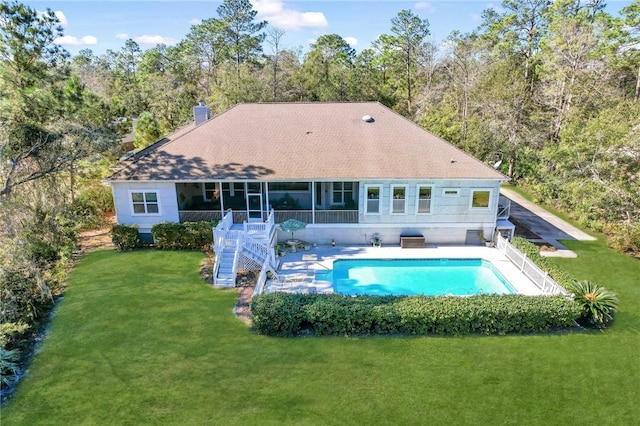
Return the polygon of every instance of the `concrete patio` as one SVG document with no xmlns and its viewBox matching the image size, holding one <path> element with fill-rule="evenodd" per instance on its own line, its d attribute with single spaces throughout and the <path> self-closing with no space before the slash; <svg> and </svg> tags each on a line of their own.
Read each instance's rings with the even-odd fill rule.
<svg viewBox="0 0 640 426">
<path fill-rule="evenodd" d="M 424 248 L 418 248 L 404 249 L 399 246 L 374 247 L 368 246 L 323 246 L 310 247 L 307 251 L 300 250 L 288 253 L 279 259 L 278 273 L 278 279 L 267 282 L 264 293 L 280 291 L 302 293 L 333 293 L 333 286 L 331 282 L 314 279 L 317 271 L 332 270 L 334 260 L 342 258 L 381 259 L 481 259 L 491 262 L 495 267 L 519 294 L 535 295 L 542 294 L 539 288 L 497 249 L 480 246 L 441 246 L 429 245 Z"/>
</svg>

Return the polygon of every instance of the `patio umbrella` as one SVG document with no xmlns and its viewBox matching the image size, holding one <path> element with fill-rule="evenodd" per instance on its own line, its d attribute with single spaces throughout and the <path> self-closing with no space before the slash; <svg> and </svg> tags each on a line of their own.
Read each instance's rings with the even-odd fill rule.
<svg viewBox="0 0 640 426">
<path fill-rule="evenodd" d="M 287 232 L 291 232 L 292 236 L 293 240 L 294 232 L 300 230 L 305 229 L 307 224 L 301 221 L 294 219 L 289 219 L 279 224 L 278 227 L 281 231 Z"/>
</svg>

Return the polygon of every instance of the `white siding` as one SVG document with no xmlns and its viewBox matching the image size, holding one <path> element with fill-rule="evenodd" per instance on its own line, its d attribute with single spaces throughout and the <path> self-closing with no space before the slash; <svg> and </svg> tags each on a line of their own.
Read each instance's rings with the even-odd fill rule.
<svg viewBox="0 0 640 426">
<path fill-rule="evenodd" d="M 164 222 L 179 222 L 178 207 L 175 186 L 173 182 L 169 183 L 151 182 L 111 182 L 115 206 L 117 222 L 119 224 L 133 225 L 134 224 L 138 225 L 140 233 L 150 233 L 152 226 L 157 223 Z M 159 214 L 134 214 L 132 206 L 131 195 L 132 192 L 156 192 L 158 197 Z"/>
<path fill-rule="evenodd" d="M 361 208 L 359 220 L 360 224 L 392 224 L 396 225 L 405 224 L 454 224 L 459 225 L 467 223 L 472 224 L 484 224 L 490 228 L 495 224 L 496 218 L 500 182 L 496 180 L 428 180 L 422 181 L 409 180 L 405 181 L 364 181 L 360 183 L 360 196 L 359 205 L 364 206 L 366 199 L 365 185 L 382 185 L 380 214 L 364 214 L 364 208 Z M 418 185 L 432 186 L 431 214 L 416 214 L 417 190 Z M 406 214 L 391 214 L 391 191 L 393 186 L 405 186 L 407 202 Z M 491 190 L 491 198 L 489 209 L 471 209 L 471 197 L 473 189 L 480 189 Z M 458 196 L 443 196 L 443 191 L 445 189 L 458 189 Z"/>
</svg>

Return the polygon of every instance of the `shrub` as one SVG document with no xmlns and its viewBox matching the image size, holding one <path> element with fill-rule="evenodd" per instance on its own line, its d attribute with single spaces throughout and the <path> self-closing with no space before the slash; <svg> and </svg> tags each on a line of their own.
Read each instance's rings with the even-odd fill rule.
<svg viewBox="0 0 640 426">
<path fill-rule="evenodd" d="M 385 296 L 351 296 L 317 294 L 311 295 L 273 293 L 254 297 L 251 303 L 254 328 L 258 333 L 277 336 L 293 336 L 309 333 L 317 335 L 340 335 L 401 334 L 423 335 L 427 334 L 444 335 L 530 333 L 570 327 L 581 315 L 581 306 L 574 301 L 561 296 L 487 295 L 469 297 Z"/>
<path fill-rule="evenodd" d="M 115 225 L 111 228 L 110 235 L 113 243 L 118 251 L 122 251 L 133 250 L 142 246 L 142 241 L 140 238 L 137 225 Z"/>
<path fill-rule="evenodd" d="M 593 283 L 589 281 L 576 281 L 568 288 L 574 295 L 575 300 L 581 305 L 582 309 L 581 317 L 579 319 L 580 324 L 588 327 L 605 328 L 614 318 L 618 303 L 618 299 L 616 294 L 599 285 Z"/>
<path fill-rule="evenodd" d="M 0 325 L 0 346 L 7 348 L 13 345 L 17 338 L 23 334 L 30 329 L 30 326 L 24 322 L 20 321 L 16 322 L 7 322 L 5 315 L 2 319 L 4 321 Z"/>
<path fill-rule="evenodd" d="M 172 223 L 168 222 L 160 223 L 153 226 L 151 231 L 157 248 L 162 249 L 189 250 L 203 250 L 207 251 L 211 249 L 213 242 L 212 230 L 217 224 L 216 220 L 212 222 L 202 221 L 198 222 Z"/>
<path fill-rule="evenodd" d="M 640 254 L 640 223 L 629 223 L 625 222 L 623 223 L 610 224 L 604 231 L 609 235 L 607 242 L 610 248 L 619 252 L 630 254 Z"/>
<path fill-rule="evenodd" d="M 78 227 L 81 229 L 95 228 L 103 224 L 105 215 L 114 209 L 113 200 L 111 190 L 107 187 L 101 185 L 94 187 L 90 187 L 84 190 L 78 195 L 70 206 L 70 210 L 78 222 Z"/>
<path fill-rule="evenodd" d="M 47 284 L 47 274 L 31 265 L 20 263 L 13 263 L 9 265 L 0 265 L 0 320 L 4 323 L 20 323 L 31 324 L 47 310 L 53 301 L 51 288 Z"/>
<path fill-rule="evenodd" d="M 57 262 L 70 258 L 76 245 L 77 235 L 74 229 L 74 223 L 65 212 L 57 208 L 53 208 L 38 205 L 32 209 L 28 216 L 22 218 L 21 249 L 21 256 L 34 262 L 42 269 L 49 269 L 54 267 Z"/>
</svg>

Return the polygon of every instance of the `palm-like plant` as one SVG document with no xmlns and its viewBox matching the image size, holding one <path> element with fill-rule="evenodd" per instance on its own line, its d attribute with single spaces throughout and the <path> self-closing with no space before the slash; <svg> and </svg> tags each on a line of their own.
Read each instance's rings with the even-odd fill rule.
<svg viewBox="0 0 640 426">
<path fill-rule="evenodd" d="M 587 281 L 576 281 L 567 289 L 573 293 L 576 301 L 582 304 L 583 310 L 581 321 L 584 325 L 588 325 L 600 328 L 605 328 L 607 324 L 613 320 L 618 306 L 618 299 L 617 294 L 597 284 Z"/>
</svg>

